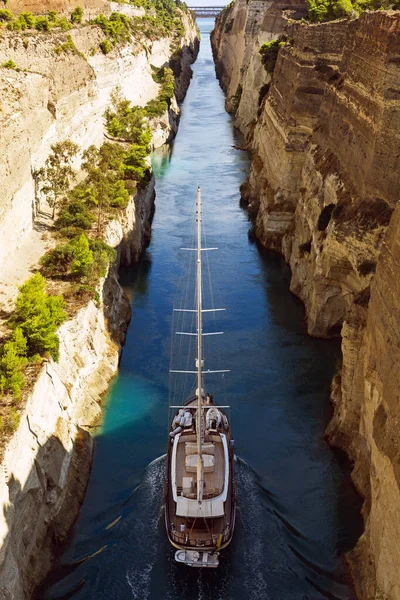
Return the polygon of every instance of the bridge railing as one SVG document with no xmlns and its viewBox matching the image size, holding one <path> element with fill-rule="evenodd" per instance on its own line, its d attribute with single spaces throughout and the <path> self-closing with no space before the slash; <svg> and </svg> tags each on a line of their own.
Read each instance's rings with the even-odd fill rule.
<svg viewBox="0 0 400 600">
<path fill-rule="evenodd" d="M 223 6 L 190 6 L 189 9 L 195 13 L 196 17 L 213 17 L 211 16 L 217 17 L 221 11 L 226 7 Z"/>
</svg>

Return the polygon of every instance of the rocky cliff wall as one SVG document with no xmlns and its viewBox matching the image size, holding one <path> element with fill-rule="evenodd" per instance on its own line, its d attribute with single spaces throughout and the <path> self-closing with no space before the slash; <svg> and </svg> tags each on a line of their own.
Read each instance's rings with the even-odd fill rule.
<svg viewBox="0 0 400 600">
<path fill-rule="evenodd" d="M 130 317 L 130 306 L 118 282 L 117 273 L 120 264 L 130 265 L 136 260 L 149 237 L 155 195 L 154 178 L 146 188 L 140 190 L 121 214 L 106 226 L 105 241 L 118 250 L 116 262 L 98 288 L 98 302 L 91 301 L 59 328 L 60 358 L 58 364 L 50 360 L 43 364 L 30 392 L 17 429 L 6 449 L 0 469 L 0 503 L 3 509 L 0 518 L 0 598 L 7 600 L 24 600 L 30 597 L 35 586 L 49 569 L 55 545 L 64 539 L 76 517 L 85 491 L 90 469 L 93 441 L 87 430 L 101 415 L 100 400 L 117 368 L 120 351 Z M 109 59 L 99 55 L 91 65 L 82 55 L 66 56 L 56 70 L 54 62 L 54 41 L 48 37 L 38 42 L 40 55 L 40 73 L 9 73 L 9 86 L 3 88 L 8 94 L 9 120 L 2 114 L 8 146 L 2 137 L 3 155 L 7 160 L 4 190 L 12 200 L 12 211 L 3 211 L 2 250 L 7 243 L 16 245 L 16 237 L 8 232 L 12 216 L 27 215 L 27 231 L 31 219 L 32 185 L 30 171 L 34 155 L 39 164 L 47 155 L 50 143 L 68 136 L 83 147 L 103 142 L 102 116 L 113 88 L 119 83 L 131 101 L 143 104 L 157 93 L 157 87 L 150 75 L 150 64 L 161 66 L 169 57 L 169 39 L 155 42 L 150 51 L 136 48 L 125 48 Z M 186 34 L 176 95 L 182 100 L 190 80 L 190 65 L 197 52 L 196 28 L 186 19 Z M 155 146 L 164 142 L 176 131 L 178 119 L 177 103 L 174 118 L 169 115 L 152 122 Z M 91 47 L 102 39 L 96 27 L 72 32 L 77 47 Z M 30 58 L 21 52 L 19 35 L 7 39 L 7 53 L 13 49 L 16 58 L 29 64 Z M 16 222 L 13 233 L 22 234 Z"/>
<path fill-rule="evenodd" d="M 307 14 L 304 0 L 291 0 L 284 2 L 277 0 L 266 2 L 262 0 L 238 0 L 221 13 L 216 22 L 216 26 L 212 36 L 212 41 L 217 74 L 221 84 L 226 94 L 226 107 L 228 111 L 235 114 L 235 124 L 250 141 L 256 123 L 261 91 L 264 85 L 269 82 L 271 78 L 264 69 L 259 56 L 259 49 L 262 44 L 277 38 L 284 30 L 287 25 L 287 20 L 284 16 L 283 9 L 299 19 Z"/>
<path fill-rule="evenodd" d="M 336 413 L 327 431 L 330 442 L 344 448 L 354 462 L 353 478 L 365 501 L 363 507 L 365 531 L 356 547 L 349 555 L 358 597 L 363 600 L 397 600 L 400 596 L 400 578 L 397 567 L 400 562 L 399 527 L 400 498 L 398 470 L 399 460 L 399 398 L 400 332 L 398 326 L 400 291 L 398 284 L 400 219 L 398 202 L 400 198 L 400 17 L 399 12 L 362 13 L 358 19 L 311 25 L 287 22 L 285 31 L 289 42 L 280 50 L 270 84 L 256 113 L 252 99 L 254 127 L 242 126 L 244 93 L 235 112 L 235 123 L 246 133 L 248 146 L 254 151 L 251 173 L 241 192 L 255 218 L 256 234 L 264 246 L 282 253 L 292 268 L 291 288 L 305 303 L 309 333 L 318 336 L 342 335 L 343 366 L 332 383 L 332 397 Z M 214 50 L 218 64 L 235 65 L 231 74 L 227 68 L 221 81 L 229 96 L 229 81 L 240 80 L 247 67 L 241 64 L 243 54 L 238 50 L 237 66 L 232 56 L 226 61 L 224 50 L 232 33 L 219 30 L 214 36 Z M 255 47 L 252 60 L 260 60 Z"/>
<path fill-rule="evenodd" d="M 82 0 L 78 3 L 73 0 L 7 0 L 7 6 L 15 15 L 25 11 L 40 15 L 47 14 L 49 10 L 55 10 L 64 13 L 71 13 L 77 5 L 81 6 L 87 15 L 91 17 L 102 13 L 107 15 L 110 11 L 110 5 L 111 3 L 106 0 Z"/>
<path fill-rule="evenodd" d="M 144 105 L 158 94 L 158 86 L 152 78 L 151 64 L 158 67 L 166 63 L 170 56 L 170 39 L 166 38 L 149 43 L 133 42 L 116 48 L 105 56 L 98 48 L 105 35 L 97 25 L 76 28 L 67 33 L 27 33 L 3 32 L 0 38 L 0 64 L 12 59 L 18 70 L 0 68 L 0 85 L 1 103 L 0 124 L 2 135 L 0 140 L 2 195 L 0 201 L 0 264 L 19 247 L 31 230 L 33 222 L 34 186 L 32 172 L 43 165 L 50 151 L 51 144 L 69 138 L 84 150 L 91 144 L 100 145 L 104 138 L 104 112 L 109 103 L 110 95 L 117 85 L 121 87 L 122 94 L 134 104 Z M 181 41 L 182 51 L 182 69 L 177 81 L 177 94 L 180 101 L 190 78 L 190 64 L 194 59 L 198 44 L 196 27 L 189 17 L 184 15 L 185 34 Z M 171 111 L 153 125 L 155 146 L 162 145 L 176 131 L 179 114 L 177 104 L 173 103 Z M 70 34 L 78 51 L 62 51 L 59 55 L 54 50 L 65 42 Z M 121 3 L 121 11 L 126 12 L 129 7 Z"/>
</svg>

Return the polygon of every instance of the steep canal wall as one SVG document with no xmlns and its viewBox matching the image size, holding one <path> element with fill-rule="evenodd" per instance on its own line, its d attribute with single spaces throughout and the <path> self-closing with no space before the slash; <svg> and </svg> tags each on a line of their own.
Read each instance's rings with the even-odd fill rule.
<svg viewBox="0 0 400 600">
<path fill-rule="evenodd" d="M 400 170 L 399 165 L 400 123 L 400 16 L 398 11 L 364 12 L 357 18 L 314 24 L 297 21 L 306 6 L 302 3 L 294 5 L 291 13 L 282 14 L 281 4 L 237 1 L 217 19 L 213 43 L 217 72 L 227 96 L 226 104 L 253 154 L 251 173 L 241 192 L 254 218 L 256 236 L 265 247 L 282 253 L 291 268 L 291 290 L 305 302 L 309 334 L 321 337 L 342 336 L 343 365 L 331 385 L 335 416 L 327 431 L 330 442 L 344 448 L 354 462 L 353 479 L 364 500 L 363 512 L 365 531 L 355 549 L 348 556 L 360 600 L 400 598 L 400 578 L 396 565 L 400 564 L 400 484 L 398 475 L 399 435 L 398 377 L 400 336 L 398 317 L 400 292 L 397 283 L 400 268 L 398 247 Z M 261 44 L 283 35 L 280 46 L 276 48 L 276 63 L 264 70 L 259 52 Z"/>
<path fill-rule="evenodd" d="M 100 400 L 117 368 L 121 349 L 130 317 L 130 305 L 118 281 L 119 264 L 129 265 L 136 261 L 149 236 L 155 196 L 153 176 L 150 183 L 131 197 L 128 206 L 109 222 L 104 233 L 104 241 L 117 250 L 117 258 L 97 287 L 95 299 L 85 303 L 59 329 L 60 361 L 45 360 L 31 385 L 31 389 L 20 412 L 19 424 L 5 449 L 0 471 L 0 502 L 3 509 L 0 519 L 0 597 L 6 600 L 20 600 L 31 597 L 34 588 L 50 567 L 54 549 L 66 536 L 77 515 L 85 490 L 90 470 L 93 442 L 88 430 L 101 416 Z M 87 25 L 71 30 L 70 34 L 75 50 L 58 53 L 54 50 L 68 38 L 62 32 L 43 36 L 34 32 L 27 37 L 7 31 L 0 39 L 0 61 L 13 60 L 19 70 L 1 69 L 2 105 L 3 194 L 1 204 L 0 228 L 2 260 L 7 264 L 30 233 L 34 222 L 34 189 L 33 170 L 41 167 L 49 154 L 51 145 L 67 138 L 79 144 L 82 151 L 92 144 L 99 146 L 104 140 L 103 113 L 117 84 L 132 103 L 142 105 L 157 95 L 159 87 L 152 76 L 152 65 L 162 66 L 171 59 L 171 39 L 167 37 L 151 41 L 145 46 L 134 40 L 116 47 L 111 53 L 92 52 L 105 38 L 99 27 Z M 159 146 L 176 133 L 179 119 L 178 101 L 184 97 L 191 78 L 190 64 L 195 60 L 198 49 L 198 31 L 190 16 L 182 14 L 183 34 L 174 64 L 176 73 L 175 92 L 169 111 L 151 122 L 154 146 Z M 118 5 L 121 11 L 129 12 L 129 7 Z"/>
</svg>

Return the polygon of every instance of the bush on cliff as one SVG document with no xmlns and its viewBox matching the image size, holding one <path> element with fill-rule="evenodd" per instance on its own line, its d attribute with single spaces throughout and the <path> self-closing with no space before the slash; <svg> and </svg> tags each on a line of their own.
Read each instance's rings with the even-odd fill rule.
<svg viewBox="0 0 400 600">
<path fill-rule="evenodd" d="M 93 22 L 101 27 L 101 28 L 107 37 L 111 38 L 112 42 L 114 45 L 120 42 L 129 42 L 131 38 L 130 19 L 124 14 L 114 12 L 108 17 L 103 14 L 96 17 Z"/>
<path fill-rule="evenodd" d="M 111 52 L 113 47 L 111 43 L 106 39 L 99 44 L 100 49 L 104 55 L 106 55 Z"/>
<path fill-rule="evenodd" d="M 286 36 L 279 36 L 276 40 L 263 44 L 260 48 L 259 53 L 262 57 L 261 60 L 264 67 L 267 72 L 271 75 L 274 70 L 280 48 L 284 46 L 286 42 Z"/>
<path fill-rule="evenodd" d="M 10 10 L 6 9 L 0 9 L 0 21 L 5 22 L 9 22 L 13 20 L 13 14 Z"/>
<path fill-rule="evenodd" d="M 86 204 L 80 200 L 73 200 L 65 206 L 55 224 L 55 226 L 59 229 L 71 227 L 87 230 L 91 228 L 93 223 L 95 220 L 95 216 L 89 212 L 87 204 Z"/>
<path fill-rule="evenodd" d="M 146 110 L 138 106 L 131 106 L 130 102 L 122 96 L 121 88 L 116 87 L 111 96 L 111 104 L 105 113 L 106 127 L 109 134 L 114 137 L 147 147 L 151 140 L 151 131 L 145 119 L 146 115 Z"/>
<path fill-rule="evenodd" d="M 168 110 L 171 104 L 171 100 L 175 92 L 175 77 L 172 69 L 168 67 L 162 67 L 158 69 L 152 66 L 153 70 L 152 78 L 160 85 L 160 87 L 157 98 L 148 102 L 145 108 L 148 116 L 151 117 L 161 116 L 167 110 Z"/>
<path fill-rule="evenodd" d="M 141 163 L 144 168 L 143 173 L 131 174 L 126 173 L 125 165 L 130 149 L 126 150 L 121 145 L 107 142 L 99 149 L 94 146 L 89 147 L 83 156 L 84 160 L 82 165 L 87 174 L 87 178 L 73 190 L 72 194 L 76 199 L 80 199 L 92 206 L 98 207 L 98 232 L 100 233 L 104 212 L 112 213 L 114 209 L 126 208 L 131 193 L 135 193 L 137 182 L 141 183 L 143 177 L 148 169 L 147 158 L 149 150 L 148 146 L 139 146 L 143 151 L 145 158 Z"/>
<path fill-rule="evenodd" d="M 59 339 L 56 333 L 58 326 L 66 320 L 67 316 L 64 310 L 64 301 L 62 296 L 54 296 L 46 293 L 46 281 L 42 274 L 38 273 L 29 278 L 19 289 L 14 315 L 11 320 L 11 327 L 20 329 L 26 341 L 27 356 L 42 355 L 50 355 L 54 360 L 58 360 L 59 354 Z"/>
<path fill-rule="evenodd" d="M 307 0 L 308 12 L 310 21 L 315 22 L 320 22 L 349 16 L 354 9 L 351 0 Z"/>
<path fill-rule="evenodd" d="M 115 260 L 116 253 L 114 249 L 108 246 L 105 242 L 100 239 L 92 240 L 87 237 L 85 233 L 82 233 L 66 243 L 58 244 L 55 248 L 47 252 L 41 259 L 42 270 L 45 275 L 55 278 L 63 278 L 90 284 L 96 284 L 99 277 L 105 276 L 110 261 Z"/>
<path fill-rule="evenodd" d="M 20 327 L 16 327 L 14 331 L 11 339 L 4 344 L 0 351 L 0 396 L 10 392 L 18 400 L 21 395 L 21 391 L 25 384 L 23 370 L 28 362 L 27 356 L 27 342 Z"/>
<path fill-rule="evenodd" d="M 71 22 L 76 24 L 80 24 L 82 22 L 83 12 L 84 12 L 82 7 L 78 6 L 72 11 L 71 16 Z"/>
<path fill-rule="evenodd" d="M 147 29 L 149 39 L 173 34 L 176 38 L 180 37 L 185 33 L 179 11 L 187 12 L 187 8 L 185 4 L 181 2 L 179 4 L 173 0 L 131 0 L 132 4 L 145 9 L 146 13 L 145 17 L 137 17 L 134 21 L 136 25 Z"/>
<path fill-rule="evenodd" d="M 11 69 L 13 70 L 16 69 L 16 65 L 14 61 L 10 59 L 10 60 L 7 61 L 1 64 L 3 65 L 0 65 L 4 68 Z"/>
</svg>

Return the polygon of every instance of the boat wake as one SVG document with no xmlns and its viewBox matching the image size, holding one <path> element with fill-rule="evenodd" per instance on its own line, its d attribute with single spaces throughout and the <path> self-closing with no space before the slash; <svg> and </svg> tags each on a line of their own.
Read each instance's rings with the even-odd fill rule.
<svg viewBox="0 0 400 600">
<path fill-rule="evenodd" d="M 148 465 L 145 471 L 142 482 L 135 492 L 134 511 L 135 518 L 129 518 L 129 545 L 133 550 L 125 577 L 133 600 L 175 600 L 180 597 L 189 600 L 233 600 L 240 597 L 249 600 L 315 600 L 325 598 L 336 600 L 349 600 L 353 597 L 350 589 L 328 571 L 322 572 L 319 559 L 323 562 L 323 554 L 317 553 L 312 562 L 303 557 L 315 555 L 315 549 L 310 541 L 292 525 L 277 497 L 261 483 L 257 473 L 241 458 L 236 459 L 235 469 L 238 497 L 238 506 L 235 533 L 232 543 L 226 550 L 218 568 L 206 570 L 189 568 L 174 561 L 174 550 L 168 543 L 164 527 L 164 513 L 162 505 L 165 455 Z"/>
<path fill-rule="evenodd" d="M 148 600 L 150 596 L 150 587 L 153 568 L 156 563 L 159 546 L 159 541 L 157 533 L 158 526 L 163 517 L 161 502 L 163 491 L 163 482 L 165 474 L 165 454 L 150 463 L 145 470 L 142 482 L 135 494 L 135 503 L 141 506 L 141 518 L 135 518 L 131 524 L 130 535 L 132 546 L 138 550 L 132 554 L 131 564 L 126 574 L 126 580 L 129 586 L 134 600 Z"/>
</svg>

